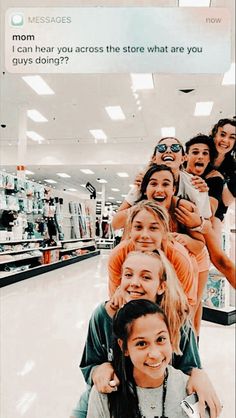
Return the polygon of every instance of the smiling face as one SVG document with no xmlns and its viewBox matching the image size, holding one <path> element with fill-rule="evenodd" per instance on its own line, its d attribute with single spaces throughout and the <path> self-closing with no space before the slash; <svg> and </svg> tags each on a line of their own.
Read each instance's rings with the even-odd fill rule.
<svg viewBox="0 0 236 418">
<path fill-rule="evenodd" d="M 164 237 L 164 229 L 159 220 L 154 214 L 154 213 L 148 210 L 144 209 L 137 213 L 137 214 L 134 218 L 131 226 L 130 237 L 135 246 L 135 251 L 153 251 L 161 248 L 162 241 Z"/>
<path fill-rule="evenodd" d="M 136 299 L 146 299 L 156 303 L 157 296 L 162 294 L 165 289 L 165 282 L 161 282 L 160 277 L 160 273 L 162 269 L 160 260 L 153 255 L 142 253 L 132 254 L 128 255 L 122 267 L 122 276 L 121 281 L 120 288 L 122 295 L 126 302 Z"/>
<path fill-rule="evenodd" d="M 222 127 L 219 127 L 215 135 L 214 140 L 215 146 L 218 153 L 219 154 L 223 154 L 223 155 L 231 151 L 233 148 L 235 144 L 236 134 L 236 127 L 230 124 L 227 124 Z"/>
<path fill-rule="evenodd" d="M 184 157 L 182 154 L 182 148 L 177 152 L 173 152 L 170 147 L 173 144 L 179 144 L 179 143 L 176 139 L 172 138 L 165 138 L 158 143 L 167 145 L 167 148 L 165 152 L 161 153 L 156 150 L 156 154 L 153 158 L 153 162 L 159 165 L 160 164 L 164 164 L 170 167 L 175 174 L 176 176 L 179 172 L 179 170 L 181 165 L 184 161 Z"/>
<path fill-rule="evenodd" d="M 153 174 L 152 175 L 148 183 L 146 190 L 146 195 L 148 200 L 154 200 L 160 205 L 164 206 L 165 208 L 169 209 L 171 205 L 171 201 L 175 191 L 174 185 L 174 181 L 172 173 L 168 171 L 160 171 Z"/>
<path fill-rule="evenodd" d="M 202 143 L 196 143 L 198 144 L 191 145 L 187 154 L 186 153 L 186 158 L 187 162 L 186 171 L 190 173 L 195 175 L 199 175 L 199 176 L 203 174 L 207 166 L 210 161 L 210 151 L 208 145 Z"/>
<path fill-rule="evenodd" d="M 170 361 L 172 354 L 172 350 L 169 333 L 165 322 L 160 314 L 156 313 L 142 316 L 132 322 L 130 334 L 127 343 L 127 349 L 125 355 L 129 355 L 134 367 L 133 373 L 136 384 L 142 387 L 159 387 L 163 382 L 164 376 L 166 368 Z"/>
</svg>

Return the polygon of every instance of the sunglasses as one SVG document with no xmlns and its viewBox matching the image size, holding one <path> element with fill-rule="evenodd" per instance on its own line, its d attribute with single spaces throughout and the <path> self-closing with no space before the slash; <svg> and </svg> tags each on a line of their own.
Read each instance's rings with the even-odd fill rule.
<svg viewBox="0 0 236 418">
<path fill-rule="evenodd" d="M 182 150 L 182 145 L 181 145 L 177 143 L 176 144 L 172 144 L 169 146 L 165 144 L 157 144 L 156 149 L 155 147 L 156 152 L 162 153 L 166 152 L 166 151 L 169 147 L 171 151 L 175 153 L 180 152 L 178 151 Z"/>
</svg>

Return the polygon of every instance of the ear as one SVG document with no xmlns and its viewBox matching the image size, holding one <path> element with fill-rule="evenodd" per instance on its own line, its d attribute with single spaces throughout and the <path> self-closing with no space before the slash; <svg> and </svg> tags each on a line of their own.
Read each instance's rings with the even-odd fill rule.
<svg viewBox="0 0 236 418">
<path fill-rule="evenodd" d="M 166 288 L 166 281 L 162 281 L 162 284 L 161 282 L 157 290 L 157 295 L 161 295 L 165 292 Z"/>
<path fill-rule="evenodd" d="M 122 339 L 118 339 L 117 341 L 119 346 L 121 350 L 124 354 L 125 356 L 129 356 L 129 354 L 128 349 L 124 350 L 123 349 L 123 340 Z"/>
</svg>

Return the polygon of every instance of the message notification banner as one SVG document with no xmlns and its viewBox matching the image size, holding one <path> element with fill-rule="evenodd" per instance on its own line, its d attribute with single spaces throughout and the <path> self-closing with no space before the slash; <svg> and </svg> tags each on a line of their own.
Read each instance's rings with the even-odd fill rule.
<svg viewBox="0 0 236 418">
<path fill-rule="evenodd" d="M 229 69 L 231 60 L 230 25 L 230 17 L 227 9 L 219 8 L 158 8 L 148 7 L 110 8 L 106 7 L 54 8 L 12 8 L 7 10 L 5 18 L 5 62 L 6 70 L 12 73 L 125 73 L 130 72 L 143 73 L 147 72 L 170 73 L 223 73 Z"/>
</svg>

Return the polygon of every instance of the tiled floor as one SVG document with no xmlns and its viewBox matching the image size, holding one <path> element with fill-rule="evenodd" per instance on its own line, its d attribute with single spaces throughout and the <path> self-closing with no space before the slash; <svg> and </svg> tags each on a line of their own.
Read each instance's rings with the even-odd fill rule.
<svg viewBox="0 0 236 418">
<path fill-rule="evenodd" d="M 84 387 L 83 379 L 78 368 L 78 364 L 86 335 L 88 321 L 92 311 L 98 303 L 106 299 L 107 289 L 107 279 L 106 266 L 108 253 L 104 250 L 104 254 L 0 289 L 1 326 L 0 330 L 1 344 L 1 381 L 0 418 L 69 418 L 72 409 Z M 235 418 L 235 330 L 234 326 L 225 327 L 203 321 L 200 344 L 200 351 L 204 367 L 210 376 L 224 405 L 223 418 Z"/>
</svg>

